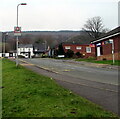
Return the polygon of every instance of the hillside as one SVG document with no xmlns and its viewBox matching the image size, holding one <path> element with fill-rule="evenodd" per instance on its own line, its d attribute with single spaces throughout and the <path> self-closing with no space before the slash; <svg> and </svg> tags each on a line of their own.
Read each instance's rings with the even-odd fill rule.
<svg viewBox="0 0 120 119">
<path fill-rule="evenodd" d="M 91 40 L 87 33 L 83 31 L 71 31 L 67 30 L 65 31 L 24 31 L 22 32 L 22 36 L 19 37 L 19 43 L 22 44 L 32 44 L 36 43 L 40 44 L 45 43 L 46 40 L 47 44 L 48 45 L 50 45 L 48 46 L 53 47 L 58 44 L 62 42 L 71 42 L 83 44 L 89 44 L 92 39 Z M 15 49 L 15 45 L 16 39 L 13 32 L 8 32 L 9 35 L 7 36 L 6 41 L 10 46 L 11 48 L 9 49 Z"/>
</svg>

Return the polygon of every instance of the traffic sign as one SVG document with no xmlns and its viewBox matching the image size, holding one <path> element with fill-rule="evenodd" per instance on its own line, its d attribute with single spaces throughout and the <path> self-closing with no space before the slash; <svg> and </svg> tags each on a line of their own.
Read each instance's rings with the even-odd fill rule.
<svg viewBox="0 0 120 119">
<path fill-rule="evenodd" d="M 21 36 L 21 27 L 14 27 L 14 36 Z"/>
</svg>

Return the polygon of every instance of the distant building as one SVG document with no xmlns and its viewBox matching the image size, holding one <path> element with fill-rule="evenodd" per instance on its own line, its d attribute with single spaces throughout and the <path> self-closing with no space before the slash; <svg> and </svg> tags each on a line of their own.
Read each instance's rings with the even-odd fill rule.
<svg viewBox="0 0 120 119">
<path fill-rule="evenodd" d="M 26 58 L 32 58 L 30 57 L 34 56 L 33 51 L 33 45 L 31 44 L 19 44 L 18 49 L 18 56 L 22 56 Z"/>
<path fill-rule="evenodd" d="M 83 45 L 74 43 L 62 43 L 62 44 L 65 54 L 68 50 L 72 50 L 74 53 L 75 54 L 78 52 L 82 54 L 84 57 L 85 58 L 91 57 L 95 57 L 95 49 L 94 45 L 84 44 Z M 55 48 L 58 49 L 58 46 Z"/>
<path fill-rule="evenodd" d="M 39 44 L 35 43 L 33 46 L 33 52 L 35 56 L 36 57 L 40 57 L 44 54 L 48 53 L 49 48 L 50 47 L 46 45 L 48 44 L 44 43 Z"/>
<path fill-rule="evenodd" d="M 113 54 L 111 53 L 114 53 L 115 59 L 116 60 L 120 60 L 120 26 L 116 28 L 107 33 L 102 37 L 96 40 L 91 42 L 91 43 L 95 45 L 96 51 L 96 55 L 98 60 L 104 60 L 102 59 L 112 60 L 112 58 Z"/>
</svg>

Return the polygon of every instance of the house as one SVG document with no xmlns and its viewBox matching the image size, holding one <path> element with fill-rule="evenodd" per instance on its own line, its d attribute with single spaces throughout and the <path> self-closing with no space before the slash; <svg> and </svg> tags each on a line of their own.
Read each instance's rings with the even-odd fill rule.
<svg viewBox="0 0 120 119">
<path fill-rule="evenodd" d="M 33 45 L 31 44 L 19 44 L 18 47 L 18 56 L 22 56 L 26 58 L 32 58 L 30 57 L 34 56 L 33 51 Z"/>
<path fill-rule="evenodd" d="M 45 43 L 39 44 L 35 43 L 33 46 L 33 52 L 36 58 L 37 57 L 41 57 L 42 55 L 47 53 L 49 49 L 49 45 L 48 47 Z"/>
<path fill-rule="evenodd" d="M 114 54 L 115 61 L 116 60 L 120 60 L 120 26 L 116 28 L 107 33 L 102 37 L 96 40 L 91 42 L 91 43 L 95 45 L 97 60 L 104 60 L 104 59 L 108 60 L 112 60 Z"/>
<path fill-rule="evenodd" d="M 68 43 L 62 43 L 62 47 L 63 47 L 65 53 L 67 53 L 68 50 L 72 50 L 74 53 L 75 54 L 78 52 L 82 54 L 84 57 L 85 58 L 91 57 L 95 57 L 95 49 L 94 45 L 84 44 Z M 59 47 L 55 48 L 58 49 L 58 48 Z"/>
</svg>

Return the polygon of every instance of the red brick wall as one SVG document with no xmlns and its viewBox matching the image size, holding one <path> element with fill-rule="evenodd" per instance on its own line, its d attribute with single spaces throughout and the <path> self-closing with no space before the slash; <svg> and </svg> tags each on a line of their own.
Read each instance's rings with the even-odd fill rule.
<svg viewBox="0 0 120 119">
<path fill-rule="evenodd" d="M 114 41 L 115 53 L 120 52 L 120 34 L 118 37 L 114 38 Z"/>
<path fill-rule="evenodd" d="M 99 60 L 103 60 L 105 58 L 108 60 L 112 60 L 112 44 L 103 44 L 103 42 L 109 40 L 109 39 L 105 39 L 107 40 L 101 41 L 101 42 L 103 50 L 103 55 L 102 55 L 96 58 Z M 112 39 L 113 39 L 114 43 L 114 48 L 115 58 L 116 60 L 120 60 L 120 55 L 119 57 L 120 53 L 120 35 L 118 36 L 116 36 L 110 39 Z"/>
<path fill-rule="evenodd" d="M 97 57 L 97 60 L 101 60 L 105 59 L 108 60 L 112 60 L 113 58 L 112 54 L 107 54 L 109 55 L 104 55 Z M 120 60 L 120 53 L 115 53 L 114 56 L 115 56 L 115 60 Z"/>
<path fill-rule="evenodd" d="M 86 47 L 89 47 L 89 45 L 79 45 L 67 44 L 63 44 L 64 51 L 67 52 L 68 49 L 65 49 L 66 46 L 70 46 L 70 50 L 71 50 L 75 53 L 79 52 L 85 55 L 83 56 L 86 58 L 90 56 L 95 57 L 95 48 L 93 46 L 91 49 L 91 53 L 87 53 L 86 51 Z M 77 46 L 80 46 L 82 48 L 80 49 L 76 49 Z"/>
<path fill-rule="evenodd" d="M 120 36 L 116 37 L 111 38 L 114 40 L 114 51 L 116 54 L 119 50 L 120 52 Z M 103 49 L 103 55 L 111 54 L 112 52 L 112 44 L 104 44 L 106 45 L 102 45 Z M 107 40 L 103 40 L 106 41 L 110 39 L 105 39 Z M 102 42 L 103 42 L 103 41 L 102 40 Z"/>
<path fill-rule="evenodd" d="M 106 44 L 102 46 L 103 48 L 103 55 L 107 55 L 112 53 L 112 44 Z"/>
</svg>

